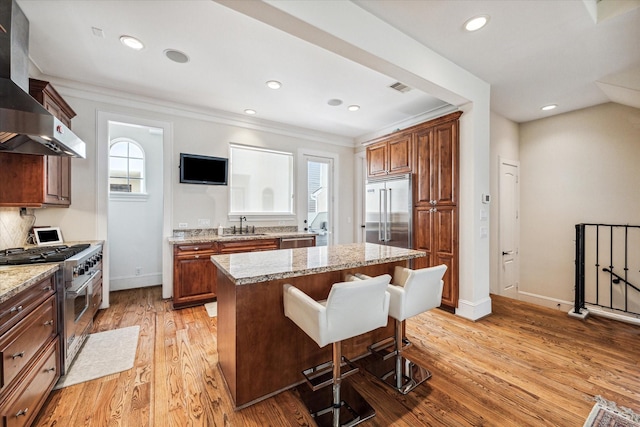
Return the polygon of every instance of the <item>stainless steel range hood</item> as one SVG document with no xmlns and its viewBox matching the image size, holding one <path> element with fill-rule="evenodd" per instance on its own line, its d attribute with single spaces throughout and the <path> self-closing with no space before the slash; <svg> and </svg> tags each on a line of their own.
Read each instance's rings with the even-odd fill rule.
<svg viewBox="0 0 640 427">
<path fill-rule="evenodd" d="M 86 158 L 86 144 L 59 120 L 50 113 L 28 93 L 28 72 L 29 64 L 28 53 L 29 21 L 14 0 L 0 0 L 0 150 L 21 153 L 79 157 Z"/>
</svg>

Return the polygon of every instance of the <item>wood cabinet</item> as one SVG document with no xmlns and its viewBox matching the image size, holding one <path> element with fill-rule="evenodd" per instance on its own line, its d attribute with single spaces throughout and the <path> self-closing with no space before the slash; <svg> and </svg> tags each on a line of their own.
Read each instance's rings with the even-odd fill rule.
<svg viewBox="0 0 640 427">
<path fill-rule="evenodd" d="M 217 298 L 217 269 L 210 259 L 210 255 L 270 250 L 280 249 L 280 238 L 270 239 L 230 240 L 192 244 L 174 244 L 173 304 L 174 308 L 182 308 L 205 303 Z"/>
<path fill-rule="evenodd" d="M 415 128 L 414 139 L 416 156 L 414 186 L 414 197 L 413 234 L 414 248 L 427 252 L 427 257 L 414 260 L 414 269 L 443 264 L 447 265 L 444 281 L 442 304 L 449 307 L 457 307 L 459 283 L 458 265 L 459 251 L 459 233 L 458 210 L 459 184 L 459 118 L 461 113 L 457 112 L 426 123 Z"/>
<path fill-rule="evenodd" d="M 59 156 L 48 156 L 2 152 L 0 156 L 0 181 L 3 185 L 0 189 L 0 206 L 29 207 L 69 207 L 71 203 L 71 157 Z M 72 119 L 76 114 L 48 82 L 30 79 L 30 94 L 63 123 L 69 127 Z"/>
<path fill-rule="evenodd" d="M 458 242 L 459 231 L 458 212 L 459 186 L 459 119 L 462 113 L 455 112 L 433 120 L 404 129 L 400 132 L 373 140 L 367 147 L 367 177 L 381 177 L 389 175 L 411 173 L 413 187 L 413 248 L 425 251 L 428 256 L 414 260 L 413 267 L 418 268 L 446 264 L 448 268 L 444 278 L 442 305 L 449 307 L 456 307 L 459 293 L 458 259 L 459 255 Z"/>
<path fill-rule="evenodd" d="M 411 173 L 413 161 L 412 148 L 413 146 L 411 133 L 401 133 L 403 134 L 386 137 L 382 141 L 378 140 L 371 145 L 367 147 L 366 153 L 367 159 L 367 173 L 368 177 L 377 177 L 389 175 Z"/>
<path fill-rule="evenodd" d="M 210 243 L 192 244 L 182 244 L 174 246 L 173 303 L 174 308 L 180 308 L 204 303 L 213 300 L 216 296 L 216 283 L 217 269 L 210 259 L 210 256 L 218 253 L 217 243 L 211 241 Z"/>
<path fill-rule="evenodd" d="M 1 356 L 0 377 L 0 423 L 4 426 L 29 426 L 34 419 L 60 376 L 60 343 L 58 331 L 55 287 L 52 275 L 16 295 L 0 305 L 0 352 Z"/>
<path fill-rule="evenodd" d="M 413 260 L 413 268 L 418 269 L 443 264 L 447 265 L 447 270 L 443 279 L 444 283 L 442 299 L 442 304 L 449 307 L 456 307 L 458 299 L 458 216 L 457 207 L 451 206 L 441 207 L 415 207 L 414 212 L 414 248 L 426 252 L 427 256 Z"/>
<path fill-rule="evenodd" d="M 70 198 L 71 194 L 71 158 L 62 156 L 45 156 L 46 159 L 45 178 L 46 185 L 45 190 L 44 204 L 51 205 L 56 205 L 62 207 L 68 207 L 71 202 Z M 29 89 L 30 95 L 38 101 L 52 114 L 68 127 L 71 128 L 71 119 L 77 115 L 58 93 L 49 82 L 35 79 L 29 79 Z"/>
</svg>

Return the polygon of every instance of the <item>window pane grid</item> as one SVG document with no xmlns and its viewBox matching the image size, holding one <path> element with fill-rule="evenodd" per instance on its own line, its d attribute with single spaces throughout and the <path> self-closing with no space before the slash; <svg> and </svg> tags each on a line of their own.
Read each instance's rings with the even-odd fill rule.
<svg viewBox="0 0 640 427">
<path fill-rule="evenodd" d="M 144 192 L 144 152 L 135 142 L 129 141 L 119 141 L 112 144 L 110 148 L 110 164 L 109 179 L 111 192 L 121 192 L 140 193 Z"/>
</svg>

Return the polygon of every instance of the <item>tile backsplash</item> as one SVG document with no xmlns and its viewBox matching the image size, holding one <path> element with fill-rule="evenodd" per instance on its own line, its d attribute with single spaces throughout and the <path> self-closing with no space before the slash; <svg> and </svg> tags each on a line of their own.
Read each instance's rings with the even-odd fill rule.
<svg viewBox="0 0 640 427">
<path fill-rule="evenodd" d="M 17 247 L 21 247 L 27 244 L 27 238 L 32 227 L 35 222 L 35 218 L 33 209 L 27 209 L 27 215 L 20 216 L 20 208 L 0 208 L 0 249 Z"/>
</svg>

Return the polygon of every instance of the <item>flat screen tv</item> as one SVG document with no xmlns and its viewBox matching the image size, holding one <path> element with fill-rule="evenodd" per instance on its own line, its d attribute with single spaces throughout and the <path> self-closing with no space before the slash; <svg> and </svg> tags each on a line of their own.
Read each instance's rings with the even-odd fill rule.
<svg viewBox="0 0 640 427">
<path fill-rule="evenodd" d="M 224 158 L 181 153 L 180 156 L 180 183 L 202 184 L 215 185 L 227 185 L 228 165 L 228 159 Z"/>
</svg>

